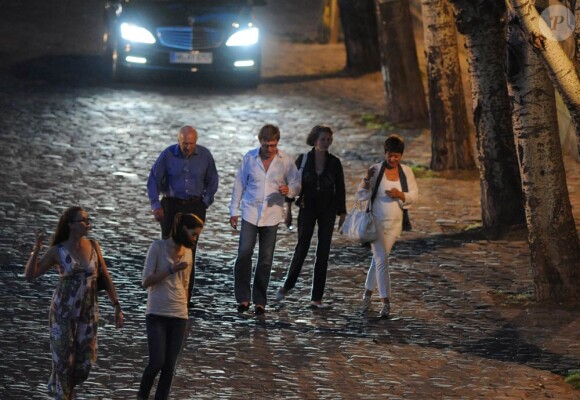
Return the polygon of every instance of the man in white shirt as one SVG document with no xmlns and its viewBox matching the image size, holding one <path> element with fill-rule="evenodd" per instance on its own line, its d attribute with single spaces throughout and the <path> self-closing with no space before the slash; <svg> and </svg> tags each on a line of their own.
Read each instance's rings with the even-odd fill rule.
<svg viewBox="0 0 580 400">
<path fill-rule="evenodd" d="M 251 150 L 245 154 L 238 170 L 234 184 L 230 206 L 230 225 L 236 230 L 238 226 L 238 211 L 241 203 L 241 214 L 242 218 L 237 259 L 234 268 L 235 297 L 238 304 L 238 312 L 242 313 L 249 309 L 251 295 L 256 315 L 264 315 L 267 302 L 267 290 L 270 277 L 278 224 L 283 221 L 283 211 L 285 196 L 294 197 L 299 194 L 301 185 L 300 176 L 292 158 L 286 153 L 277 148 L 280 137 L 279 127 L 268 124 L 261 128 L 258 137 L 261 146 Z M 259 254 L 253 284 L 253 292 L 251 288 L 252 258 L 257 237 L 259 240 Z"/>
</svg>

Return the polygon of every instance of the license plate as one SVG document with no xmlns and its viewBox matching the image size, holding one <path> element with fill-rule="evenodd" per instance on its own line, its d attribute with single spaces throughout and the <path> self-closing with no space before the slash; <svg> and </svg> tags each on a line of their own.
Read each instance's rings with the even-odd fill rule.
<svg viewBox="0 0 580 400">
<path fill-rule="evenodd" d="M 210 52 L 170 52 L 170 62 L 180 64 L 211 64 L 213 60 L 213 54 Z"/>
</svg>

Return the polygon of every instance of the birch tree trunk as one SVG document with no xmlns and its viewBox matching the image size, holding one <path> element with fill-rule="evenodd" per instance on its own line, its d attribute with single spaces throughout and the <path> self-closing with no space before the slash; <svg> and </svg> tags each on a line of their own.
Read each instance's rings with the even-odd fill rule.
<svg viewBox="0 0 580 400">
<path fill-rule="evenodd" d="M 574 42 L 574 50 L 571 58 L 573 59 L 577 73 L 580 73 L 580 1 L 576 0 L 577 1 L 571 1 L 570 7 L 574 10 L 575 21 Z M 565 152 L 565 153 L 573 156 L 576 160 L 580 162 L 580 132 L 579 134 L 580 126 L 574 124 L 575 133 L 570 129 L 565 139 L 564 145 L 567 146 Z"/>
<path fill-rule="evenodd" d="M 380 67 L 380 55 L 376 22 L 374 7 L 374 0 L 338 0 L 340 17 L 343 31 L 347 57 L 346 64 L 346 71 L 352 75 L 359 75 L 371 72 L 378 71 Z"/>
<path fill-rule="evenodd" d="M 454 169 L 474 169 L 476 165 L 473 150 L 474 145 L 469 128 L 457 46 L 457 33 L 451 8 L 447 0 L 422 0 L 422 10 L 425 42 L 424 44 L 427 63 L 427 74 L 429 94 L 429 111 L 432 145 L 431 169 L 438 171 Z"/>
<path fill-rule="evenodd" d="M 534 283 L 537 299 L 562 301 L 573 300 L 580 300 L 580 246 L 569 199 L 558 131 L 554 89 L 540 58 L 535 54 L 520 29 L 511 26 L 508 37 L 510 52 L 509 92 L 513 99 L 513 122 L 523 187 Z"/>
<path fill-rule="evenodd" d="M 465 35 L 471 85 L 476 144 L 479 162 L 481 194 L 482 220 L 485 229 L 500 232 L 509 226 L 524 223 L 523 198 L 511 121 L 511 109 L 504 72 L 505 48 L 505 5 L 503 1 L 487 0 L 449 0 L 455 11 L 458 31 Z"/>
<path fill-rule="evenodd" d="M 577 72 L 580 71 L 580 1 L 577 0 L 574 7 L 575 25 L 574 37 L 575 41 L 575 50 L 574 59 Z"/>
<path fill-rule="evenodd" d="M 573 63 L 567 56 L 557 41 L 547 39 L 542 33 L 540 29 L 540 24 L 546 26 L 545 22 L 540 16 L 535 6 L 535 0 L 510 0 L 515 12 L 518 16 L 522 26 L 530 43 L 532 43 L 534 51 L 541 57 L 549 73 L 550 79 L 561 95 L 568 109 L 576 127 L 580 127 L 580 80 Z M 580 130 L 576 130 L 578 142 L 578 151 L 580 155 Z"/>
<path fill-rule="evenodd" d="M 379 37 L 381 67 L 384 85 L 384 91 L 386 104 L 385 113 L 388 120 L 394 123 L 412 122 L 418 126 L 425 125 L 429 118 L 421 74 L 419 67 L 408 0 L 375 0 Z"/>
</svg>

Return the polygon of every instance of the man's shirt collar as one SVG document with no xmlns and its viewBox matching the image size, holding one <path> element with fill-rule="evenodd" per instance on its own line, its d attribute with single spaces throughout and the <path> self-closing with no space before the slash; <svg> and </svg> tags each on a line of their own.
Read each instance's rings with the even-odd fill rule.
<svg viewBox="0 0 580 400">
<path fill-rule="evenodd" d="M 179 146 L 179 144 L 175 144 L 173 149 L 172 150 L 173 155 L 176 157 L 187 159 Z M 198 147 L 197 145 L 193 153 L 192 152 L 192 156 L 198 155 Z"/>
</svg>

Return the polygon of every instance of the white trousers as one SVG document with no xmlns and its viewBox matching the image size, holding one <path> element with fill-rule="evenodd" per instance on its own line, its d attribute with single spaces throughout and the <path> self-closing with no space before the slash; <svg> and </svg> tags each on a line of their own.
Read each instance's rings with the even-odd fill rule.
<svg viewBox="0 0 580 400">
<path fill-rule="evenodd" d="M 373 256 L 364 287 L 369 291 L 373 291 L 377 286 L 380 298 L 390 298 L 391 286 L 388 258 L 393 246 L 401 232 L 401 219 L 390 219 L 379 221 L 375 220 L 377 231 L 377 240 L 371 243 L 371 247 Z"/>
</svg>

